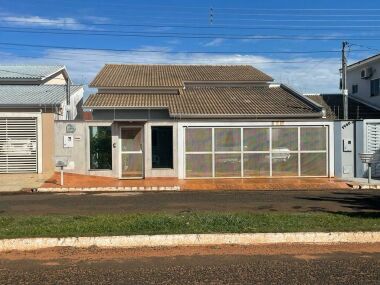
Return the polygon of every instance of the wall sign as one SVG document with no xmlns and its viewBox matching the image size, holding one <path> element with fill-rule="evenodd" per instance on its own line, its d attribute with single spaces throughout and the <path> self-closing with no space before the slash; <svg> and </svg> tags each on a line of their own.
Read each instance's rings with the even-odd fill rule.
<svg viewBox="0 0 380 285">
<path fill-rule="evenodd" d="M 77 130 L 76 129 L 75 125 L 71 124 L 67 124 L 69 125 L 66 125 L 66 133 L 73 133 Z"/>
<path fill-rule="evenodd" d="M 74 136 L 72 135 L 64 135 L 63 140 L 63 147 L 66 148 L 73 148 L 74 144 Z"/>
</svg>

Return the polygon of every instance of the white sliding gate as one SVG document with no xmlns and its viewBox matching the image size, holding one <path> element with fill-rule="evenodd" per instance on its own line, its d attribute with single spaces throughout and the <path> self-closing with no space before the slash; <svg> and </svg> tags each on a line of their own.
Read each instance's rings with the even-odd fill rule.
<svg viewBox="0 0 380 285">
<path fill-rule="evenodd" d="M 24 173 L 37 172 L 37 160 L 38 162 L 37 153 L 37 122 L 36 118 L 0 118 L 0 173 Z"/>
</svg>

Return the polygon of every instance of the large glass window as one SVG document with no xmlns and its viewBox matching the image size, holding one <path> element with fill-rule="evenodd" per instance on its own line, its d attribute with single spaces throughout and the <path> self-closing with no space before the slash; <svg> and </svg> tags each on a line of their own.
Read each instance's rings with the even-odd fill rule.
<svg viewBox="0 0 380 285">
<path fill-rule="evenodd" d="M 248 177 L 271 176 L 275 177 L 288 176 L 328 176 L 327 165 L 328 154 L 327 141 L 327 126 L 276 126 L 274 127 L 233 127 L 185 128 L 185 135 L 186 139 L 185 146 L 185 161 L 186 177 Z"/>
<path fill-rule="evenodd" d="M 239 154 L 226 154 L 222 153 L 224 154 L 215 154 L 215 176 L 218 177 L 240 177 L 241 175 L 241 155 Z"/>
<path fill-rule="evenodd" d="M 240 151 L 241 147 L 241 129 L 239 128 L 217 128 L 214 130 L 215 134 L 215 151 L 219 152 Z"/>
<path fill-rule="evenodd" d="M 301 151 L 309 151 L 326 150 L 326 128 L 322 127 L 302 127 L 300 131 L 301 137 L 300 139 Z"/>
<path fill-rule="evenodd" d="M 212 129 L 210 128 L 190 128 L 186 129 L 186 151 L 189 152 L 211 152 L 212 150 Z"/>
<path fill-rule="evenodd" d="M 173 128 L 170 126 L 156 126 L 152 128 L 152 168 L 173 168 Z"/>
<path fill-rule="evenodd" d="M 244 138 L 243 143 L 243 150 L 246 151 L 269 151 L 269 128 L 245 128 L 243 134 Z"/>
<path fill-rule="evenodd" d="M 186 157 L 186 177 L 211 177 L 213 176 L 212 169 L 212 154 L 187 154 Z"/>
<path fill-rule="evenodd" d="M 111 126 L 89 126 L 90 142 L 90 168 L 95 170 L 96 169 L 112 169 L 112 143 Z"/>
<path fill-rule="evenodd" d="M 297 151 L 298 149 L 298 128 L 273 128 L 272 131 L 272 150 L 275 151 L 285 152 L 288 151 Z"/>
<path fill-rule="evenodd" d="M 270 154 L 268 153 L 245 153 L 244 156 L 244 177 L 266 176 L 270 176 Z"/>
</svg>

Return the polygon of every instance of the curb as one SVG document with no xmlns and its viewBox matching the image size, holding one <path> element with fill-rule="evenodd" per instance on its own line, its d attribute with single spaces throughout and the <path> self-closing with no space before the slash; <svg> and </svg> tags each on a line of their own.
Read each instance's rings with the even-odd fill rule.
<svg viewBox="0 0 380 285">
<path fill-rule="evenodd" d="M 351 183 L 347 183 L 352 189 L 357 190 L 378 190 L 380 189 L 380 185 L 376 184 L 363 184 Z"/>
<path fill-rule="evenodd" d="M 224 234 L 188 234 L 166 235 L 143 235 L 125 236 L 81 237 L 55 238 L 34 238 L 4 239 L 0 240 L 0 252 L 15 250 L 22 251 L 33 250 L 55 247 L 77 247 L 84 248 L 96 246 L 102 248 L 125 248 L 148 247 L 164 247 L 187 246 L 229 245 L 266 245 L 283 243 L 298 244 L 305 244 L 309 243 L 316 244 L 347 243 L 376 243 L 380 242 L 380 232 L 332 232 L 328 233 L 316 232 L 301 232 L 299 233 L 282 233 Z"/>
<path fill-rule="evenodd" d="M 133 186 L 131 187 L 68 187 L 70 188 L 65 187 L 47 188 L 42 187 L 35 189 L 39 192 L 44 193 L 53 192 L 57 193 L 64 192 L 103 192 L 107 191 L 112 192 L 146 192 L 169 191 L 181 191 L 180 186 Z"/>
</svg>

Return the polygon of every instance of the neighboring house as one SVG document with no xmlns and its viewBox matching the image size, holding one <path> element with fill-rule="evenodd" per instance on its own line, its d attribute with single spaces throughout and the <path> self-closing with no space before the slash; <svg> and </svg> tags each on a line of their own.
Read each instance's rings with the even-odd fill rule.
<svg viewBox="0 0 380 285">
<path fill-rule="evenodd" d="M 354 98 L 369 105 L 380 109 L 380 54 L 376 55 L 352 64 L 347 67 L 347 87 L 349 96 Z"/>
<path fill-rule="evenodd" d="M 305 94 L 306 97 L 323 106 L 326 110 L 326 118 L 334 122 L 334 139 L 335 149 L 334 153 L 335 171 L 335 176 L 345 178 L 362 177 L 366 175 L 366 166 L 360 161 L 360 153 L 371 152 L 380 152 L 380 112 L 378 108 L 373 107 L 358 100 L 352 96 L 348 97 L 348 120 L 343 120 L 343 98 L 342 94 Z M 372 172 L 373 177 L 380 177 L 380 165 L 375 165 Z"/>
<path fill-rule="evenodd" d="M 343 98 L 342 94 L 304 94 L 308 98 L 312 100 L 322 106 L 326 109 L 326 118 L 332 120 L 343 120 L 344 107 L 343 106 Z M 357 100 L 357 99 L 352 97 L 348 97 L 348 119 L 351 120 L 376 119 L 380 119 L 380 109 L 376 108 Z"/>
<path fill-rule="evenodd" d="M 0 65 L 0 173 L 22 173 L 29 172 L 46 173 L 54 171 L 54 120 L 71 119 L 78 118 L 78 113 L 82 104 L 83 86 L 73 85 L 64 66 L 30 65 Z"/>
<path fill-rule="evenodd" d="M 289 177 L 334 177 L 334 163 L 330 155 L 334 153 L 333 134 L 333 123 L 326 120 L 324 108 L 286 86 L 274 83 L 270 76 L 250 66 L 172 65 L 120 65 L 108 64 L 103 68 L 89 86 L 98 88 L 98 92 L 90 96 L 84 104 L 84 108 L 92 111 L 93 120 L 74 124 L 75 132 L 67 133 L 67 123 L 56 122 L 56 155 L 66 159 L 68 166 L 65 170 L 69 172 L 117 177 L 123 179 L 153 177 L 177 177 L 181 179 L 208 178 Z M 68 146 L 67 140 L 75 142 Z"/>
</svg>

